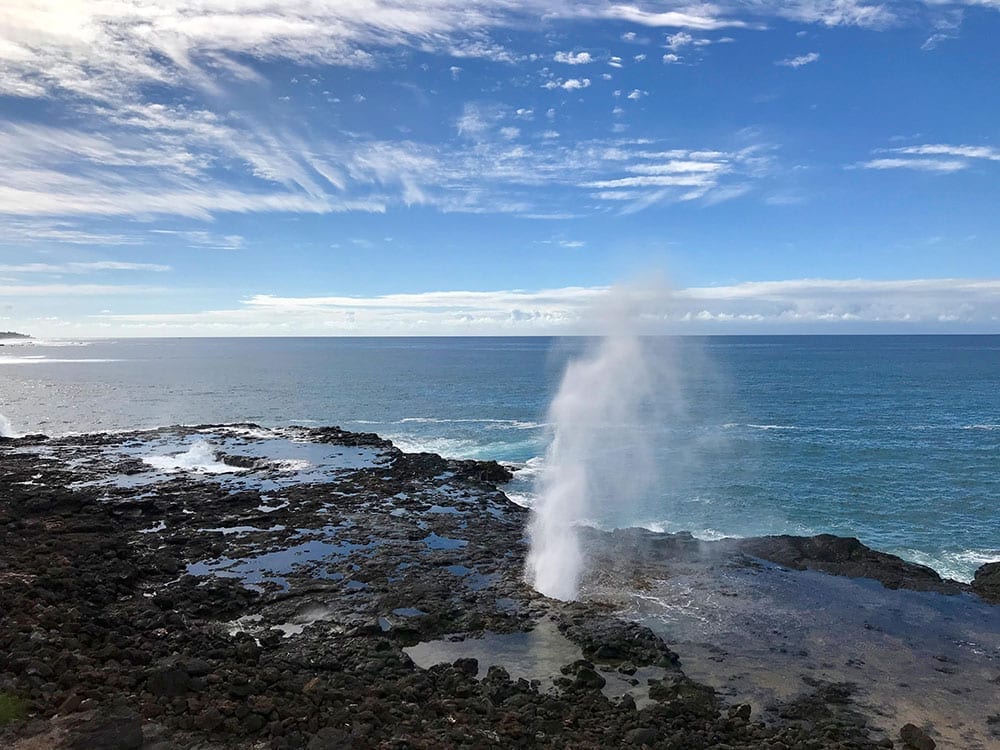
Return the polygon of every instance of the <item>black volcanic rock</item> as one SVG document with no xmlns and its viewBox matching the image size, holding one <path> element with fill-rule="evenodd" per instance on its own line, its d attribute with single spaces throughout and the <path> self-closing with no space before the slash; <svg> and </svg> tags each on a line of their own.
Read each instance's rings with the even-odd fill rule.
<svg viewBox="0 0 1000 750">
<path fill-rule="evenodd" d="M 1000 604 L 1000 561 L 983 564 L 976 572 L 974 580 L 971 585 L 973 591 L 986 601 L 996 604 Z"/>
<path fill-rule="evenodd" d="M 528 511 L 509 501 L 497 486 L 511 475 L 496 462 L 449 460 L 435 454 L 405 454 L 377 435 L 348 433 L 338 428 L 288 428 L 270 433 L 302 442 L 373 448 L 374 459 L 358 468 L 336 467 L 317 481 L 277 480 L 255 456 L 265 455 L 256 425 L 216 426 L 228 460 L 242 461 L 245 470 L 221 476 L 157 473 L 134 455 L 155 453 L 193 438 L 211 440 L 212 426 L 4 442 L 0 447 L 0 693 L 22 700 L 32 718 L 0 726 L 0 748 L 122 747 L 289 750 L 300 748 L 572 747 L 584 750 L 628 745 L 687 749 L 830 748 L 870 750 L 878 746 L 863 721 L 844 721 L 835 690 L 818 695 L 767 722 L 750 722 L 746 711 L 731 714 L 712 689 L 685 676 L 669 644 L 647 627 L 617 618 L 613 607 L 594 602 L 563 603 L 540 596 L 523 582 Z M 630 582 L 640 575 L 627 568 L 668 558 L 701 555 L 745 561 L 750 553 L 852 574 L 860 563 L 874 578 L 879 562 L 895 572 L 898 558 L 880 556 L 853 540 L 782 540 L 753 548 L 633 530 L 608 534 L 588 530 L 588 541 L 602 540 Z M 518 665 L 453 655 L 423 670 L 409 656 L 412 645 L 526 636 L 545 620 L 574 653 L 550 684 L 512 674 Z M 629 678 L 652 699 L 606 695 L 611 686 Z"/>
<path fill-rule="evenodd" d="M 875 579 L 890 589 L 903 588 L 922 591 L 935 591 L 943 593 L 958 593 L 967 589 L 962 584 L 944 579 L 935 571 L 929 567 L 905 561 L 897 556 L 872 550 L 857 539 L 824 534 L 811 537 L 769 536 L 739 540 L 735 546 L 744 553 L 798 570 L 814 570 L 841 576 Z"/>
<path fill-rule="evenodd" d="M 900 736 L 903 743 L 904 750 L 935 750 L 936 743 L 925 731 L 913 724 L 910 723 L 903 726 L 900 731 Z"/>
</svg>

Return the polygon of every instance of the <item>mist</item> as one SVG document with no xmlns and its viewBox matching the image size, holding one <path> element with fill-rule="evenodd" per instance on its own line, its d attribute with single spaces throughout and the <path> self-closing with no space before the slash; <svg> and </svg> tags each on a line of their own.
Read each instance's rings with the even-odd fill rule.
<svg viewBox="0 0 1000 750">
<path fill-rule="evenodd" d="M 666 286 L 616 287 L 594 316 L 603 334 L 585 352 L 568 364 L 547 414 L 552 433 L 542 470 L 536 482 L 534 512 L 529 525 L 530 548 L 525 574 L 527 582 L 542 594 L 562 600 L 576 600 L 586 562 L 577 527 L 599 516 L 606 516 L 610 505 L 625 509 L 640 507 L 664 474 L 657 465 L 656 432 L 685 409 L 676 347 L 670 338 L 642 336 L 671 303 Z"/>
<path fill-rule="evenodd" d="M 0 438 L 15 438 L 20 436 L 16 433 L 9 419 L 2 414 L 0 414 Z"/>
</svg>

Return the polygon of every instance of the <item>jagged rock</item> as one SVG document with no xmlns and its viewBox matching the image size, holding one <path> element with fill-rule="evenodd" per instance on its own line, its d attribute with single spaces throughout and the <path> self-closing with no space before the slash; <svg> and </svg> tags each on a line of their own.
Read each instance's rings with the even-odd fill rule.
<svg viewBox="0 0 1000 750">
<path fill-rule="evenodd" d="M 744 721 L 749 721 L 752 711 L 752 706 L 749 704 L 740 704 L 730 708 L 728 715 L 732 718 L 737 718 Z"/>
<path fill-rule="evenodd" d="M 107 713 L 99 714 L 73 733 L 69 746 L 73 750 L 139 750 L 143 744 L 143 738 L 141 720 L 135 712 L 125 708 L 117 708 Z"/>
<path fill-rule="evenodd" d="M 649 698 L 664 703 L 669 703 L 674 705 L 683 712 L 706 716 L 716 714 L 718 705 L 718 701 L 712 688 L 695 682 L 685 677 L 678 677 L 661 680 L 650 680 L 649 687 Z"/>
<path fill-rule="evenodd" d="M 932 568 L 903 560 L 897 556 L 872 550 L 857 539 L 822 534 L 813 537 L 769 536 L 740 540 L 734 543 L 735 547 L 748 554 L 798 570 L 814 570 L 851 577 L 861 577 L 874 579 L 891 589 L 901 588 L 948 593 L 959 593 L 967 588 L 960 583 L 944 579 Z"/>
<path fill-rule="evenodd" d="M 971 585 L 974 592 L 986 601 L 996 604 L 1000 604 L 1000 561 L 983 564 L 976 572 L 974 580 Z"/>
<path fill-rule="evenodd" d="M 934 750 L 936 747 L 936 743 L 924 730 L 909 722 L 900 729 L 900 737 L 906 750 Z"/>
<path fill-rule="evenodd" d="M 350 734 L 340 729 L 331 727 L 323 727 L 308 741 L 307 750 L 350 750 L 357 746 Z"/>
<path fill-rule="evenodd" d="M 655 729 L 649 728 L 636 728 L 626 733 L 626 741 L 631 744 L 641 746 L 651 746 L 657 741 L 659 734 Z"/>
<path fill-rule="evenodd" d="M 173 663 L 168 664 L 151 670 L 148 676 L 146 686 L 148 691 L 154 695 L 164 697 L 174 697 L 186 694 L 191 689 L 191 676 L 182 668 Z"/>
<path fill-rule="evenodd" d="M 139 493 L 128 486 L 88 484 L 124 473 L 138 482 L 149 468 L 137 460 L 112 457 L 118 446 L 134 448 L 152 435 L 203 440 L 202 428 L 175 428 L 153 433 L 78 436 L 0 446 L 0 611 L 0 653 L 10 654 L 10 670 L 0 664 L 0 690 L 28 696 L 36 720 L 0 727 L 0 746 L 22 750 L 21 742 L 43 737 L 31 750 L 66 750 L 58 734 L 97 714 L 107 718 L 88 728 L 88 748 L 100 748 L 109 727 L 124 750 L 135 747 L 137 714 L 161 727 L 143 750 L 174 748 L 213 750 L 380 747 L 659 747 L 688 750 L 820 747 L 872 750 L 875 746 L 855 724 L 831 722 L 815 730 L 773 716 L 767 725 L 721 712 L 713 690 L 685 678 L 669 645 L 646 627 L 613 618 L 608 604 L 554 602 L 524 585 L 526 510 L 507 501 L 494 485 L 508 475 L 492 462 L 455 462 L 432 454 L 406 455 L 375 435 L 353 435 L 338 429 L 283 429 L 296 440 L 372 448 L 381 455 L 376 464 L 262 492 L 190 474 L 162 478 Z M 547 678 L 514 680 L 502 665 L 449 655 L 442 665 L 419 669 L 402 649 L 421 641 L 524 635 L 544 618 L 553 622 L 583 657 L 558 679 L 563 690 L 551 690 Z M 580 532 L 634 546 L 639 560 L 702 552 L 708 547 L 688 536 L 628 531 L 611 534 Z M 650 666 L 663 669 L 667 679 L 649 686 L 654 702 L 638 710 L 633 695 L 608 700 L 600 688 Z M 108 719 L 118 697 L 136 714 Z M 239 439 L 226 439 L 227 452 L 237 456 Z M 75 712 L 55 718 L 62 703 Z"/>
<path fill-rule="evenodd" d="M 475 677 L 478 674 L 479 666 L 478 660 L 474 658 L 461 658 L 454 661 L 453 665 L 457 670 L 471 677 Z"/>
</svg>

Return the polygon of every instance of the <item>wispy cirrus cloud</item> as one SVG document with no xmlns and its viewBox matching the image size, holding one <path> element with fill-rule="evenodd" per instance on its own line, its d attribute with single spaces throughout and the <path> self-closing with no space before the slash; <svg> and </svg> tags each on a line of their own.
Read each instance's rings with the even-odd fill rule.
<svg viewBox="0 0 1000 750">
<path fill-rule="evenodd" d="M 52 283 L 50 284 L 12 284 L 0 285 L 0 297 L 34 297 L 44 301 L 57 297 L 63 298 L 82 297 L 120 296 L 129 295 L 137 296 L 153 294 L 163 294 L 169 292 L 169 288 L 159 286 L 108 284 L 66 284 Z"/>
<path fill-rule="evenodd" d="M 952 173 L 967 169 L 978 163 L 1000 162 L 1000 149 L 986 146 L 936 144 L 923 144 L 905 147 L 877 150 L 875 154 L 886 154 L 869 160 L 858 163 L 850 167 L 877 170 L 904 169 L 936 173 Z"/>
<path fill-rule="evenodd" d="M 170 266 L 160 264 L 142 263 L 103 260 L 99 261 L 55 263 L 36 263 L 0 264 L 0 273 L 35 274 L 82 274 L 112 271 L 163 272 L 171 270 Z"/>
<path fill-rule="evenodd" d="M 913 14 L 912 4 L 894 0 L 757 0 L 751 3 L 732 0 L 695 4 L 682 0 L 624 3 L 602 0 L 582 0 L 572 4 L 558 0 L 437 0 L 432 3 L 405 3 L 393 0 L 318 3 L 311 0 L 265 0 L 242 5 L 226 0 L 162 0 L 154 4 L 137 0 L 62 0 L 58 4 L 33 0 L 7 0 L 0 33 L 0 94 L 38 98 L 60 93 L 111 104 L 135 100 L 142 86 L 187 86 L 219 94 L 225 82 L 260 84 L 264 79 L 256 63 L 273 59 L 303 64 L 369 68 L 382 64 L 382 50 L 400 48 L 430 51 L 457 57 L 476 57 L 510 63 L 520 58 L 490 37 L 492 30 L 531 27 L 551 19 L 618 21 L 648 27 L 707 31 L 726 28 L 762 28 L 774 17 L 817 25 L 879 28 L 899 22 Z M 957 4 L 998 7 L 992 0 L 966 0 Z"/>
<path fill-rule="evenodd" d="M 812 52 L 798 56 L 790 57 L 775 62 L 775 65 L 797 69 L 806 65 L 816 62 L 820 59 L 820 54 L 816 52 Z"/>
<path fill-rule="evenodd" d="M 177 230 L 155 229 L 153 233 L 158 235 L 177 238 L 191 247 L 220 250 L 234 251 L 244 248 L 246 241 L 243 236 L 234 234 L 222 235 L 201 230 Z"/>
<path fill-rule="evenodd" d="M 630 22 L 649 27 L 678 28 L 702 30 L 713 30 L 725 28 L 740 28 L 750 26 L 748 22 L 740 19 L 723 15 L 724 11 L 717 6 L 709 6 L 695 7 L 678 5 L 677 9 L 664 11 L 648 10 L 633 4 L 613 4 L 604 6 L 596 4 L 589 8 L 584 4 L 577 9 L 578 14 Z"/>
<path fill-rule="evenodd" d="M 126 234 L 83 229 L 74 222 L 49 220 L 9 220 L 1 223 L 0 245 L 20 246 L 49 243 L 64 245 L 129 246 L 144 244 L 144 238 L 137 234 Z"/>
<path fill-rule="evenodd" d="M 617 139 L 568 142 L 555 138 L 523 139 L 524 108 L 468 105 L 456 123 L 457 138 L 431 144 L 408 140 L 381 140 L 350 134 L 333 140 L 306 138 L 291 131 L 241 127 L 242 121 L 179 106 L 131 106 L 115 113 L 116 131 L 100 132 L 71 128 L 33 128 L 20 124 L 0 125 L 0 217 L 7 215 L 12 222 L 118 216 L 142 220 L 170 216 L 209 220 L 221 213 L 273 212 L 324 213 L 353 211 L 378 213 L 394 205 L 429 205 L 446 212 L 552 214 L 552 196 L 539 196 L 538 187 L 565 187 L 578 193 L 563 200 L 578 213 L 580 194 L 591 198 L 589 210 L 607 210 L 606 202 L 624 198 L 610 192 L 623 187 L 660 189 L 655 195 L 641 194 L 649 206 L 662 201 L 700 199 L 726 182 L 728 173 L 755 180 L 764 179 L 773 156 L 758 148 L 731 153 L 696 149 L 655 152 L 655 143 Z M 238 249 L 244 241 L 238 235 L 186 230 L 156 230 L 204 248 Z M 570 92 L 589 87 L 590 78 L 558 80 L 554 85 Z M 670 187 L 690 187 L 684 195 L 674 195 Z"/>
<path fill-rule="evenodd" d="M 72 116 L 35 121 L 0 117 L 0 216 L 6 229 L 26 220 L 66 223 L 48 232 L 49 241 L 85 244 L 102 238 L 73 221 L 106 217 L 150 221 L 172 216 L 208 222 L 225 213 L 381 213 L 397 206 L 425 205 L 448 211 L 543 214 L 527 186 L 573 186 L 572 212 L 616 210 L 609 204 L 630 201 L 633 208 L 676 199 L 710 201 L 751 192 L 765 158 L 732 157 L 713 177 L 621 172 L 611 159 L 581 167 L 577 155 L 598 149 L 591 140 L 567 144 L 561 130 L 549 127 L 530 144 L 524 124 L 464 118 L 459 141 L 412 138 L 406 122 L 394 136 L 342 125 L 336 117 L 303 123 L 265 109 L 240 108 L 241 100 L 280 99 L 271 68 L 277 64 L 369 70 L 397 64 L 411 52 L 474 59 L 505 65 L 541 59 L 536 53 L 510 49 L 510 30 L 522 31 L 562 21 L 581 23 L 613 22 L 666 30 L 667 62 L 679 62 L 678 51 L 709 43 L 703 32 L 725 28 L 759 30 L 777 18 L 812 24 L 874 28 L 907 20 L 899 2 L 855 0 L 720 0 L 716 3 L 531 0 L 436 0 L 432 3 L 405 3 L 394 0 L 318 3 L 311 0 L 260 0 L 246 5 L 226 0 L 67 0 L 56 4 L 34 0 L 9 0 L 4 6 L 0 31 L 0 95 L 57 102 Z M 977 157 L 887 155 L 869 163 L 870 168 L 905 166 L 943 171 Z M 597 77 L 558 77 L 549 71 L 542 85 L 556 96 L 597 94 L 602 81 Z M 582 65 L 595 60 L 589 51 L 554 52 L 555 62 Z M 617 148 L 615 137 L 630 126 L 619 117 L 611 125 L 606 150 Z M 643 99 L 647 89 L 621 87 L 624 98 Z M 126 245 L 134 234 L 121 232 L 103 236 Z M 611 55 L 606 60 L 615 70 L 628 68 L 622 57 Z M 229 247 L 237 241 L 190 242 L 207 247 Z M 788 60 L 793 67 L 809 63 L 808 55 Z M 350 92 L 346 101 L 367 101 L 362 92 Z M 564 216 L 569 210 L 561 205 L 543 213 Z"/>
</svg>

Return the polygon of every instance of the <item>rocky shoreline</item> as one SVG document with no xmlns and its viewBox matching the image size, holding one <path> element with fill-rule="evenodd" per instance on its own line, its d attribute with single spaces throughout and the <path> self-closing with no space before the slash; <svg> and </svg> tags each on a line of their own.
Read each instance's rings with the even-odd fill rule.
<svg viewBox="0 0 1000 750">
<path fill-rule="evenodd" d="M 49 749 L 412 748 L 477 747 L 833 748 L 934 747 L 934 726 L 881 726 L 860 709 L 852 682 L 809 678 L 802 690 L 762 711 L 690 678 L 674 644 L 624 615 L 612 597 L 593 595 L 576 604 L 547 600 L 522 582 L 527 511 L 502 494 L 510 471 L 495 462 L 454 461 L 432 454 L 405 454 L 376 435 L 345 432 L 338 428 L 265 430 L 255 425 L 208 426 L 126 433 L 0 440 L 0 747 Z M 767 560 L 789 569 L 878 580 L 886 587 L 995 602 L 1000 600 L 1000 565 L 985 565 L 971 586 L 941 579 L 935 572 L 838 537 L 773 537 L 706 544 L 689 536 L 629 530 L 589 533 L 596 551 L 590 591 L 641 588 L 643 577 L 668 577 L 668 568 L 706 563 L 749 570 Z M 983 715 L 980 733 L 988 744 L 1000 729 L 1000 716 Z M 1000 682 L 997 654 L 988 654 L 986 669 Z"/>
</svg>

